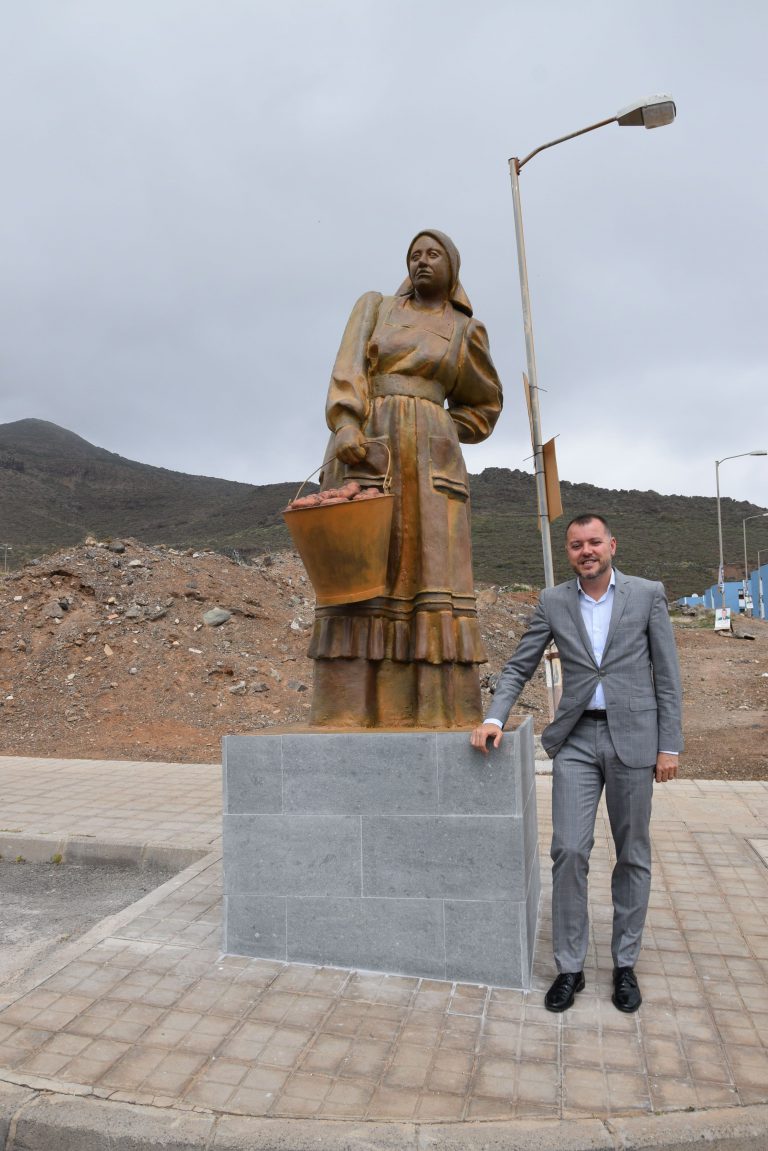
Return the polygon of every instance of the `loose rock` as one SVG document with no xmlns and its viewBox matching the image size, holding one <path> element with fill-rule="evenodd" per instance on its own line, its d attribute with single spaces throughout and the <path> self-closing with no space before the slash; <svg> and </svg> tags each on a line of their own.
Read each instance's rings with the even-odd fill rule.
<svg viewBox="0 0 768 1151">
<path fill-rule="evenodd" d="M 232 612 L 218 607 L 214 607 L 203 614 L 202 618 L 205 624 L 210 627 L 218 627 L 225 623 L 232 618 Z"/>
</svg>

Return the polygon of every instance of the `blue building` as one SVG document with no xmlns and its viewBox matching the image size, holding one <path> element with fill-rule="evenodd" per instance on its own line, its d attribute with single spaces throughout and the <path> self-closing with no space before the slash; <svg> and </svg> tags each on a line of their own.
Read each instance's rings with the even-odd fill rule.
<svg viewBox="0 0 768 1151">
<path fill-rule="evenodd" d="M 751 596 L 752 613 L 753 617 L 768 618 L 768 564 L 763 564 L 759 569 L 752 572 L 747 585 L 748 596 Z M 718 585 L 712 585 L 702 595 L 696 594 L 682 597 L 676 602 L 682 606 L 702 606 L 713 611 L 722 606 L 722 598 Z M 725 582 L 725 607 L 730 609 L 733 616 L 745 612 L 743 580 Z M 761 609 L 760 583 L 762 578 L 762 612 Z"/>
<path fill-rule="evenodd" d="M 752 572 L 749 581 L 753 608 L 752 615 L 764 619 L 768 617 L 768 564 L 763 564 L 760 568 Z M 760 595 L 762 584 L 762 597 Z"/>
</svg>

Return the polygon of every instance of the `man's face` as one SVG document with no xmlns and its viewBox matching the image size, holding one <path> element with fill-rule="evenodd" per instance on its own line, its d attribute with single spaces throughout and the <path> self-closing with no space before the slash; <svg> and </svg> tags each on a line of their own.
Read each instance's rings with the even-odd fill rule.
<svg viewBox="0 0 768 1151">
<path fill-rule="evenodd" d="M 605 526 L 598 520 L 594 519 L 583 525 L 573 525 L 569 528 L 566 539 L 567 556 L 571 566 L 585 586 L 589 581 L 598 579 L 612 567 L 612 558 L 616 550 L 616 539 L 610 536 Z"/>
</svg>

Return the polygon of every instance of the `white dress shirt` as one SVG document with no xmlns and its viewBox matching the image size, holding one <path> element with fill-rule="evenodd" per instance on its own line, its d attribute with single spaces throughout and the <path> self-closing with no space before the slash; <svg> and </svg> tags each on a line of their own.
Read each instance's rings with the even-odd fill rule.
<svg viewBox="0 0 768 1151">
<path fill-rule="evenodd" d="M 578 584 L 579 603 L 582 617 L 597 665 L 600 666 L 610 624 L 615 590 L 615 572 L 611 570 L 610 584 L 603 595 L 596 601 L 585 592 L 579 579 Z M 602 682 L 599 681 L 588 706 L 589 710 L 597 709 L 604 710 L 606 705 Z"/>
</svg>

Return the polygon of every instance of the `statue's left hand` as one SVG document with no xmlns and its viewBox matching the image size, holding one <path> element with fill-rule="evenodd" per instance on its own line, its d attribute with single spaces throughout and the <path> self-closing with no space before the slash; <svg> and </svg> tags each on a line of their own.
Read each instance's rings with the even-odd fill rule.
<svg viewBox="0 0 768 1151">
<path fill-rule="evenodd" d="M 337 430 L 334 444 L 336 456 L 344 463 L 348 465 L 357 463 L 365 457 L 367 451 L 365 438 L 359 428 L 352 424 L 344 426 Z"/>
</svg>

